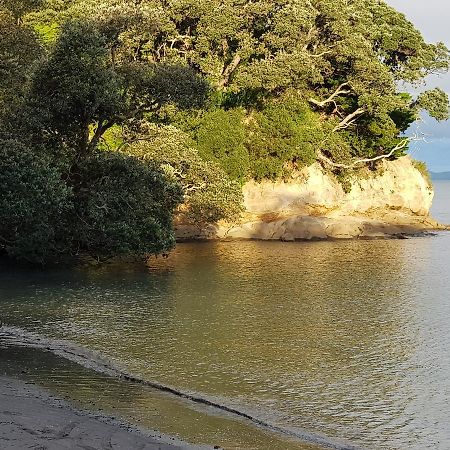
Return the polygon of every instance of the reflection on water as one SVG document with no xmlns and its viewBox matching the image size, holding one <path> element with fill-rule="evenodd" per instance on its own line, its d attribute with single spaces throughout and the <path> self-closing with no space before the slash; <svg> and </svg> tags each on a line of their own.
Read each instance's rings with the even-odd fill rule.
<svg viewBox="0 0 450 450">
<path fill-rule="evenodd" d="M 129 383 L 88 370 L 79 365 L 45 352 L 33 349 L 17 347 L 0 347 L 0 373 L 36 383 L 49 389 L 60 397 L 69 399 L 79 408 L 99 410 L 102 415 L 121 416 L 140 427 L 159 430 L 155 434 L 163 432 L 171 436 L 177 435 L 182 436 L 190 442 L 207 442 L 211 444 L 220 443 L 228 448 L 269 448 L 279 450 L 317 450 L 317 446 L 303 444 L 283 436 L 263 430 L 225 414 L 220 414 L 215 410 L 193 405 L 161 393 L 145 386 Z"/>
<path fill-rule="evenodd" d="M 450 312 L 448 268 L 450 235 L 442 234 L 436 237 L 405 240 L 296 243 L 235 242 L 182 244 L 166 259 L 151 260 L 149 268 L 127 265 L 87 271 L 64 271 L 48 273 L 3 271 L 1 277 L 2 317 L 9 323 L 53 337 L 67 339 L 102 353 L 130 372 L 183 390 L 196 392 L 290 430 L 306 430 L 374 449 L 399 449 L 450 448 L 450 396 Z M 217 443 L 211 430 L 202 434 L 200 442 Z M 254 448 L 276 448 L 263 438 L 254 444 Z M 162 428 L 165 417 L 155 426 Z M 216 430 L 225 425 L 216 423 Z M 280 446 L 287 449 L 291 442 Z"/>
</svg>

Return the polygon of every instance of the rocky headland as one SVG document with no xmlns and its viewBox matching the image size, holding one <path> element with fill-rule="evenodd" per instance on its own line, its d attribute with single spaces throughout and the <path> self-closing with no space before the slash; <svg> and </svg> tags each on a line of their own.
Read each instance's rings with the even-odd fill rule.
<svg viewBox="0 0 450 450">
<path fill-rule="evenodd" d="M 410 157 L 405 156 L 393 161 L 383 161 L 376 172 L 362 172 L 358 177 L 348 180 L 347 190 L 335 177 L 324 170 L 318 162 L 292 175 L 290 180 L 280 181 L 247 182 L 243 187 L 245 211 L 236 223 L 221 222 L 204 226 L 180 223 L 176 224 L 176 232 L 178 240 L 207 239 L 247 239 L 292 241 L 297 240 L 400 237 L 429 231 L 446 229 L 446 227 L 433 220 L 429 213 L 434 194 L 432 186 Z"/>
</svg>

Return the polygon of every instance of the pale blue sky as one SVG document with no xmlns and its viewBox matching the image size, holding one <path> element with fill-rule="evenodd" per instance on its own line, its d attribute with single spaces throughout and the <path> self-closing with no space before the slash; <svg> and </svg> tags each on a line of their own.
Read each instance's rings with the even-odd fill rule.
<svg viewBox="0 0 450 450">
<path fill-rule="evenodd" d="M 422 33 L 427 41 L 432 42 L 442 41 L 450 48 L 450 4 L 449 0 L 386 0 L 387 3 L 405 14 L 416 26 Z M 412 144 L 412 149 L 411 154 L 414 158 L 426 161 L 430 170 L 435 171 L 450 171 L 450 121 L 439 123 L 429 118 L 424 118 L 424 122 L 414 126 L 419 128 L 420 131 L 430 135 L 427 139 L 428 143 L 422 142 L 416 142 Z M 429 78 L 428 85 L 431 87 L 440 87 L 450 94 L 450 73 L 436 77 Z"/>
</svg>

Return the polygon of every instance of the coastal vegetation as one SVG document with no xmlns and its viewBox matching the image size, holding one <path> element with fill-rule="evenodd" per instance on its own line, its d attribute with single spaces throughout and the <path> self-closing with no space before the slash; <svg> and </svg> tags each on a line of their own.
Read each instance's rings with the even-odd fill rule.
<svg viewBox="0 0 450 450">
<path fill-rule="evenodd" d="M 380 0 L 259 0 L 198 0 L 0 0 L 0 251 L 14 258 L 41 263 L 67 255 L 88 255 L 101 259 L 123 254 L 156 254 L 166 252 L 174 245 L 172 222 L 174 215 L 194 223 L 236 219 L 241 211 L 241 186 L 247 180 L 277 179 L 317 160 L 342 180 L 350 170 L 387 158 L 396 158 L 407 152 L 408 140 L 403 134 L 424 110 L 438 121 L 448 119 L 448 96 L 439 88 L 428 90 L 415 97 L 399 89 L 406 83 L 419 85 L 428 75 L 449 69 L 449 52 L 442 43 L 429 44 L 405 17 Z"/>
</svg>

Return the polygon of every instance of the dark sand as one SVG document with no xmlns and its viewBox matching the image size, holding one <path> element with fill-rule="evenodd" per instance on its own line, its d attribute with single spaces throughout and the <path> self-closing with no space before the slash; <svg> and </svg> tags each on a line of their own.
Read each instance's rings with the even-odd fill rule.
<svg viewBox="0 0 450 450">
<path fill-rule="evenodd" d="M 46 391 L 34 385 L 6 377 L 0 376 L 0 450 L 22 450 L 26 449 L 45 450 L 64 450 L 68 449 L 99 450 L 153 450 L 157 449 L 169 450 L 194 447 L 175 440 L 171 443 L 171 438 L 147 434 L 124 424 L 117 420 L 96 414 L 78 411 L 62 400 L 54 397 Z"/>
</svg>

